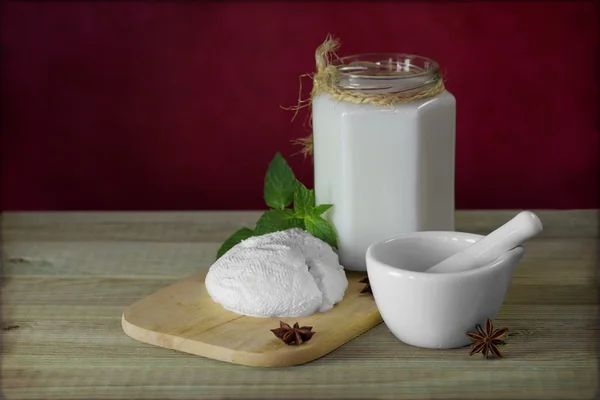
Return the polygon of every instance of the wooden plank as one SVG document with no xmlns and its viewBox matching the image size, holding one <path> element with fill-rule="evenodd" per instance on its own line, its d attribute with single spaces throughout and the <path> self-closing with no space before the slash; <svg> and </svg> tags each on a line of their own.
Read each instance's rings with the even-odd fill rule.
<svg viewBox="0 0 600 400">
<path fill-rule="evenodd" d="M 30 212 L 24 213 L 14 212 L 4 213 L 2 220 L 2 232 L 4 240 L 37 241 L 68 241 L 72 242 L 117 240 L 136 241 L 163 242 L 175 243 L 180 242 L 221 242 L 242 226 L 253 227 L 262 213 L 257 211 L 204 211 L 200 212 L 102 212 L 79 213 L 63 212 L 40 213 Z"/>
<path fill-rule="evenodd" d="M 124 308 L 136 301 L 174 282 L 174 279 L 147 279 L 141 280 L 132 278 L 94 277 L 52 277 L 30 277 L 10 278 L 4 281 L 5 285 L 2 292 L 3 296 L 3 305 L 8 306 L 15 304 L 28 305 L 32 304 L 41 305 L 91 305 L 120 306 Z"/>
<path fill-rule="evenodd" d="M 111 359 L 119 355 L 131 355 L 139 349 L 147 349 L 140 357 L 177 357 L 175 352 L 147 345 L 131 339 L 122 333 L 120 323 L 120 310 L 109 317 L 90 318 L 89 314 L 96 307 L 79 307 L 79 315 L 73 316 L 65 306 L 46 307 L 41 311 L 36 309 L 34 315 L 39 315 L 44 311 L 51 315 L 62 308 L 62 314 L 48 317 L 29 316 L 17 310 L 11 311 L 4 321 L 4 328 L 2 336 L 5 352 L 15 355 L 29 356 L 34 354 L 41 356 L 55 354 L 56 350 L 65 345 L 76 347 L 94 357 L 101 357 L 106 348 L 101 346 L 116 346 L 105 356 Z M 598 304 L 565 306 L 506 303 L 495 321 L 495 325 L 510 328 L 505 352 L 509 358 L 525 361 L 531 357 L 538 360 L 541 355 L 553 355 L 549 358 L 557 360 L 564 358 L 573 349 L 583 358 L 590 358 L 586 351 L 595 343 L 593 339 L 598 332 Z M 462 354 L 464 349 L 434 351 L 406 346 L 398 341 L 382 323 L 361 336 L 361 340 L 352 341 L 329 355 L 328 359 L 343 359 L 358 358 L 379 359 L 388 357 L 393 354 L 393 348 L 397 351 L 396 357 L 430 359 L 431 361 L 456 359 L 456 354 Z M 541 349 L 533 355 L 531 349 Z M 131 359 L 132 365 L 141 360 Z M 565 346 L 556 346 L 563 341 Z M 76 358 L 84 353 L 77 352 Z"/>
<path fill-rule="evenodd" d="M 58 275 L 73 276 L 98 276 L 152 278 L 183 278 L 211 265 L 220 243 L 194 242 L 181 242 L 173 243 L 134 241 L 83 241 L 79 242 L 37 241 L 22 241 L 6 241 L 3 246 L 4 260 L 3 275 L 8 276 L 28 275 L 39 276 L 54 276 Z M 590 279 L 594 277 L 598 251 L 598 240 L 594 238 L 576 238 L 566 239 L 544 238 L 527 241 L 525 255 L 517 270 L 517 277 L 526 276 L 535 279 L 569 281 L 583 278 Z"/>
<path fill-rule="evenodd" d="M 20 277 L 7 280 L 3 289 L 3 305 L 10 306 L 17 304 L 24 305 L 91 305 L 120 306 L 125 307 L 165 286 L 174 283 L 174 279 L 148 279 L 140 280 L 129 278 L 95 277 Z M 532 282 L 528 284 L 512 284 L 505 301 L 509 303 L 534 304 L 542 304 L 546 302 L 550 304 L 595 304 L 597 300 L 596 295 L 596 287 L 592 281 L 586 285 L 576 284 L 538 284 Z"/>
<path fill-rule="evenodd" d="M 79 276 L 134 277 L 138 279 L 151 278 L 180 278 L 188 276 L 208 267 L 214 262 L 220 243 L 159 243 L 136 241 L 125 241 L 57 242 L 45 241 L 41 242 L 13 241 L 4 244 L 5 261 L 3 271 L 5 276 L 29 275 L 36 276 Z"/>
<path fill-rule="evenodd" d="M 592 356 L 598 327 L 597 304 L 554 305 L 542 302 L 536 304 L 506 303 L 497 319 L 498 326 L 507 326 L 512 330 L 504 350 L 507 358 L 487 362 L 478 357 L 468 357 L 466 349 L 438 351 L 408 347 L 395 339 L 383 323 L 325 357 L 305 366 L 267 370 L 242 367 L 144 345 L 123 335 L 120 330 L 118 312 L 111 318 L 89 318 L 98 305 L 71 307 L 64 304 L 8 307 L 9 314 L 22 317 L 14 320 L 23 328 L 3 332 L 3 387 L 8 398 L 45 397 L 52 393 L 61 398 L 81 398 L 82 393 L 93 393 L 100 398 L 120 398 L 125 392 L 137 398 L 159 398 L 165 386 L 173 391 L 169 398 L 192 398 L 202 392 L 204 398 L 234 397 L 281 398 L 281 390 L 294 394 L 288 398 L 301 398 L 325 396 L 367 398 L 425 398 L 429 396 L 444 397 L 447 393 L 460 394 L 460 398 L 566 398 L 590 398 L 597 374 L 596 364 Z M 24 310 L 28 310 L 33 318 L 25 319 Z M 489 383 L 481 389 L 481 381 Z"/>
<path fill-rule="evenodd" d="M 257 368 L 231 371 L 202 367 L 193 364 L 183 367 L 163 366 L 160 361 L 133 369 L 116 366 L 102 367 L 97 366 L 53 368 L 41 367 L 35 370 L 19 367 L 4 369 L 3 374 L 10 383 L 3 383 L 3 390 L 11 399 L 40 398 L 78 399 L 85 398 L 120 399 L 126 398 L 145 399 L 213 399 L 232 398 L 255 399 L 340 399 L 421 399 L 425 398 L 464 399 L 593 399 L 596 376 L 592 360 L 578 361 L 550 362 L 536 366 L 513 364 L 514 372 L 506 384 L 507 376 L 497 371 L 497 362 L 478 362 L 475 368 L 472 360 L 461 362 L 439 362 L 438 370 L 432 370 L 430 361 L 407 362 L 407 368 L 401 367 L 397 360 L 378 360 L 377 362 L 349 367 L 344 364 L 334 365 L 317 361 L 311 365 L 278 370 L 267 370 Z"/>
<path fill-rule="evenodd" d="M 81 241 L 100 240 L 142 240 L 158 242 L 200 241 L 221 242 L 242 226 L 253 227 L 262 213 L 261 211 L 200 211 L 196 212 L 55 212 L 29 212 L 25 213 L 15 212 L 2 213 L 2 236 L 11 240 Z M 539 216 L 545 227 L 540 237 L 598 237 L 599 215 L 598 210 L 532 210 Z M 456 214 L 455 222 L 457 231 L 485 234 L 493 230 L 517 214 L 516 210 L 458 210 Z"/>
</svg>

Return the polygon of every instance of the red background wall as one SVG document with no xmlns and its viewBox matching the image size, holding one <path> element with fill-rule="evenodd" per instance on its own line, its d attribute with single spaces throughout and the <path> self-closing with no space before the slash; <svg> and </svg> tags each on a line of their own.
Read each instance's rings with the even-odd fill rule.
<svg viewBox="0 0 600 400">
<path fill-rule="evenodd" d="M 292 113 L 279 106 L 295 104 L 300 74 L 314 71 L 314 51 L 329 31 L 342 39 L 341 55 L 366 52 L 393 51 L 422 54 L 438 61 L 446 72 L 448 88 L 458 100 L 456 187 L 456 208 L 597 208 L 598 150 L 598 17 L 594 2 L 277 2 L 223 2 L 135 2 L 3 3 L 2 16 L 2 142 L 1 187 L 3 210 L 129 209 L 262 209 L 262 183 L 266 166 L 276 151 L 282 151 L 302 181 L 312 188 L 312 162 L 291 154 L 298 150 L 289 141 L 309 133 L 302 123 L 307 114 L 290 123 Z"/>
</svg>

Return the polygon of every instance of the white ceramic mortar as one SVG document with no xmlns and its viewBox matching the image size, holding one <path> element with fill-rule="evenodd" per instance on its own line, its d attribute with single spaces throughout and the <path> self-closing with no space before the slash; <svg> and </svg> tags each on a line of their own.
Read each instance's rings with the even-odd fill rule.
<svg viewBox="0 0 600 400">
<path fill-rule="evenodd" d="M 472 343 L 464 333 L 474 330 L 477 324 L 484 326 L 486 318 L 493 319 L 499 311 L 509 288 L 515 267 L 524 254 L 524 248 L 519 246 L 505 253 L 488 265 L 470 270 L 450 273 L 420 273 L 484 237 L 479 235 L 457 232 L 418 232 L 373 244 L 367 250 L 366 261 L 369 280 L 377 306 L 385 323 L 393 334 L 404 343 L 419 347 L 440 349 L 461 347 Z"/>
</svg>

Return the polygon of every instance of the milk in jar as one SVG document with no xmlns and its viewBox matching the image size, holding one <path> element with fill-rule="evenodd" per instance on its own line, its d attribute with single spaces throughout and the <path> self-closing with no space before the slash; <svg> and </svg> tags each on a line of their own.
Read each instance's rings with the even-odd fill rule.
<svg viewBox="0 0 600 400">
<path fill-rule="evenodd" d="M 328 215 L 337 231 L 340 262 L 347 270 L 366 271 L 365 255 L 367 248 L 375 242 L 417 231 L 454 230 L 455 96 L 444 89 L 437 63 L 425 57 L 403 54 L 368 54 L 341 58 L 332 62 L 338 72 L 334 90 L 319 92 L 312 100 L 313 147 L 316 204 L 334 204 Z"/>
</svg>

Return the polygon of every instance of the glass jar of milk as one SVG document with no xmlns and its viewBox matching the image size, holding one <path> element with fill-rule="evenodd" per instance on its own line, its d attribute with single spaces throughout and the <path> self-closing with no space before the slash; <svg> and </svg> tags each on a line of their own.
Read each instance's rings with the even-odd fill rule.
<svg viewBox="0 0 600 400">
<path fill-rule="evenodd" d="M 334 204 L 329 215 L 338 233 L 340 263 L 348 270 L 366 270 L 365 255 L 367 249 L 372 243 L 415 231 L 434 230 L 454 230 L 455 97 L 445 90 L 437 62 L 424 57 L 404 54 L 368 54 L 340 58 L 330 62 L 336 71 L 333 90 L 320 91 L 312 98 L 313 146 L 316 203 Z"/>
</svg>

